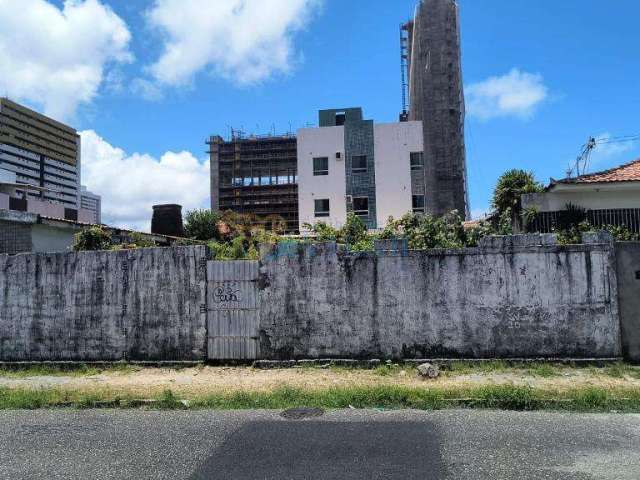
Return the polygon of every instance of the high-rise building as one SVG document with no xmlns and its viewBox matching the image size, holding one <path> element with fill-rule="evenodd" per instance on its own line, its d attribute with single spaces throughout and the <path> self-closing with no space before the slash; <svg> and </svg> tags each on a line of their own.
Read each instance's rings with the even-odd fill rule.
<svg viewBox="0 0 640 480">
<path fill-rule="evenodd" d="M 0 98 L 0 208 L 36 213 L 46 217 L 72 220 L 87 223 L 101 223 L 101 205 L 100 196 L 93 194 L 81 186 L 80 163 L 80 138 L 75 129 L 5 98 Z"/>
<path fill-rule="evenodd" d="M 456 0 L 421 0 L 416 8 L 414 19 L 403 27 L 406 43 L 406 51 L 403 55 L 407 62 L 409 70 L 409 107 L 408 120 L 423 121 L 425 165 L 425 189 L 427 212 L 438 216 L 454 210 L 465 216 L 469 215 L 464 134 L 465 111 L 461 62 L 459 8 Z"/>
<path fill-rule="evenodd" d="M 364 120 L 361 107 L 319 111 L 320 128 L 303 128 L 298 131 L 298 156 L 300 231 L 304 232 L 303 224 L 314 224 L 321 221 L 338 228 L 343 226 L 350 212 L 362 219 L 369 229 L 379 229 L 385 226 L 390 216 L 397 218 L 409 212 L 425 213 L 423 140 L 421 122 L 414 121 L 376 124 L 371 120 Z"/>
<path fill-rule="evenodd" d="M 276 218 L 282 218 L 286 223 L 288 232 L 298 231 L 298 207 L 297 144 L 295 135 L 271 136 L 251 136 L 245 137 L 235 132 L 230 140 L 226 141 L 220 136 L 211 136 L 208 142 L 210 149 L 211 187 L 211 209 L 217 212 L 230 210 L 239 213 L 256 215 L 257 222 L 269 227 Z"/>
<path fill-rule="evenodd" d="M 87 213 L 87 223 L 97 224 L 101 224 L 101 196 L 93 193 L 87 190 L 87 187 L 83 186 L 82 185 L 80 195 L 80 206 L 81 210 L 85 210 Z"/>
<path fill-rule="evenodd" d="M 74 129 L 5 98 L 0 98 L 0 168 L 16 173 L 17 183 L 39 187 L 41 191 L 35 192 L 31 190 L 25 191 L 26 197 L 62 204 L 66 208 L 77 210 L 80 206 L 80 137 Z"/>
</svg>

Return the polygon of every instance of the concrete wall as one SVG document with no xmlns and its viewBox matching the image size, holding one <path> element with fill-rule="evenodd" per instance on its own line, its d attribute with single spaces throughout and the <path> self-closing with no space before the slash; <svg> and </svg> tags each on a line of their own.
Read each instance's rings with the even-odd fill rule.
<svg viewBox="0 0 640 480">
<path fill-rule="evenodd" d="M 618 288 L 623 349 L 625 358 L 634 362 L 640 362 L 640 242 L 621 242 L 616 244 L 616 254 L 618 278 Z"/>
<path fill-rule="evenodd" d="M 621 355 L 621 346 L 615 272 L 610 244 L 565 247 L 516 245 L 512 242 L 495 248 L 421 252 L 351 255 L 337 251 L 334 244 L 304 247 L 281 245 L 267 255 L 262 264 L 261 351 L 263 357 L 276 359 L 314 357 L 427 358 L 437 356 L 473 357 L 613 357 Z"/>
<path fill-rule="evenodd" d="M 477 249 L 417 252 L 380 246 L 375 253 L 351 254 L 333 244 L 308 245 L 284 244 L 265 250 L 257 282 L 250 282 L 260 298 L 255 318 L 259 322 L 260 358 L 273 359 L 344 357 L 392 358 L 459 357 L 618 357 L 625 353 L 637 361 L 640 353 L 640 308 L 637 276 L 640 271 L 640 243 L 617 244 L 617 268 L 613 244 L 594 237 L 591 244 L 564 247 L 551 244 L 551 235 L 489 238 Z M 124 251 L 0 256 L 0 361 L 91 360 L 204 360 L 207 356 L 207 249 L 200 246 Z"/>
<path fill-rule="evenodd" d="M 80 230 L 70 225 L 56 227 L 42 224 L 34 224 L 31 228 L 31 239 L 32 247 L 31 252 L 36 253 L 69 252 L 73 250 L 73 246 L 75 242 L 75 236 Z"/>
<path fill-rule="evenodd" d="M 57 254 L 26 254 L 0 257 L 0 354 L 0 361 L 82 360 L 201 360 L 206 358 L 206 246 L 164 249 L 150 249 L 110 252 L 92 252 Z"/>
<path fill-rule="evenodd" d="M 384 228 L 390 215 L 398 218 L 407 213 L 412 211 L 412 197 L 410 159 L 410 152 L 423 152 L 423 135 L 421 122 L 404 122 L 402 123 L 380 124 L 375 125 L 375 154 L 377 209 L 377 227 Z"/>
</svg>

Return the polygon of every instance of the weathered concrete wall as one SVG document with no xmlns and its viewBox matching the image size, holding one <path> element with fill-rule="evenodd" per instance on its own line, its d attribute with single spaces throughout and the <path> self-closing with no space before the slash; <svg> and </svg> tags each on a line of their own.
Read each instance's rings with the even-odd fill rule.
<svg viewBox="0 0 640 480">
<path fill-rule="evenodd" d="M 472 357 L 615 357 L 621 354 L 615 268 L 611 244 L 562 247 L 544 244 L 541 236 L 538 246 L 527 246 L 498 239 L 481 249 L 398 253 L 352 254 L 337 250 L 334 244 L 311 246 L 280 245 L 264 258 L 261 268 L 261 313 L 260 328 L 262 357 L 276 359 L 327 357 L 424 358 L 439 356 Z"/>
<path fill-rule="evenodd" d="M 640 362 L 640 242 L 622 242 L 616 244 L 616 255 L 618 278 L 618 288 L 623 351 L 626 358 L 634 362 Z"/>
<path fill-rule="evenodd" d="M 0 256 L 0 361 L 77 360 L 81 361 L 130 359 L 135 360 L 200 360 L 206 358 L 206 247 L 192 247 L 136 250 L 112 252 L 92 252 L 57 254 L 24 254 L 13 256 Z"/>
</svg>

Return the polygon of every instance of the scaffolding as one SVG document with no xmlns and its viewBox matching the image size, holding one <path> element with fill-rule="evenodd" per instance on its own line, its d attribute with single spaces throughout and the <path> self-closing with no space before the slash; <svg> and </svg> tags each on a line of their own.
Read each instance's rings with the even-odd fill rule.
<svg viewBox="0 0 640 480">
<path fill-rule="evenodd" d="M 282 135 L 254 135 L 246 136 L 243 131 L 231 129 L 231 134 L 228 141 L 219 136 L 212 136 L 208 141 L 211 166 L 211 185 L 212 211 L 230 211 L 255 216 L 254 224 L 270 228 L 274 219 L 282 219 L 286 224 L 286 233 L 296 233 L 298 229 L 297 140 L 295 135 L 289 133 Z"/>
</svg>

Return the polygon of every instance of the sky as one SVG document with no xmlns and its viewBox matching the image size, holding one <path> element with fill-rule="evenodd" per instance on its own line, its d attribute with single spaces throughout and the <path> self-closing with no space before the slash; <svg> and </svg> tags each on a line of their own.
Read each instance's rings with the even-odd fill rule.
<svg viewBox="0 0 640 480">
<path fill-rule="evenodd" d="M 103 197 L 103 222 L 148 230 L 153 203 L 181 203 L 186 210 L 209 207 L 209 168 L 205 142 L 209 135 L 228 135 L 231 126 L 251 133 L 286 132 L 317 123 L 318 109 L 362 106 L 366 117 L 379 122 L 396 121 L 401 108 L 399 25 L 411 17 L 416 0 L 0 0 L 0 93 L 74 126 L 82 136 L 82 183 Z M 601 139 L 640 134 L 640 28 L 640 2 L 631 0 L 460 0 L 463 68 L 467 114 L 465 129 L 471 210 L 476 217 L 489 210 L 492 190 L 498 176 L 510 167 L 531 170 L 541 182 L 563 177 L 590 135 Z M 640 142 L 599 144 L 591 159 L 589 171 L 606 169 L 640 157 Z"/>
</svg>

